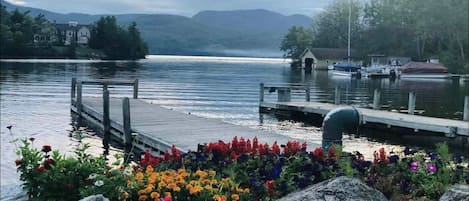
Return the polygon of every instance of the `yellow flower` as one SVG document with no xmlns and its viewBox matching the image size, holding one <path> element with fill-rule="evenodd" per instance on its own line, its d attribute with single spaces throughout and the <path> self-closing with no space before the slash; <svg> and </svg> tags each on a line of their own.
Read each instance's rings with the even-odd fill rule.
<svg viewBox="0 0 469 201">
<path fill-rule="evenodd" d="M 203 179 L 201 182 L 206 185 L 210 184 L 210 180 L 206 179 Z"/>
<path fill-rule="evenodd" d="M 181 188 L 180 190 L 180 187 L 176 186 L 176 187 L 172 189 L 172 190 L 176 192 L 180 192 Z"/>
<path fill-rule="evenodd" d="M 209 172 L 208 170 L 208 174 L 210 177 L 214 177 L 216 175 L 216 171 L 210 170 Z"/>
<path fill-rule="evenodd" d="M 144 176 L 142 172 L 138 172 L 136 175 L 136 179 L 138 180 L 142 180 Z"/>
<path fill-rule="evenodd" d="M 239 200 L 239 195 L 237 194 L 232 194 L 231 197 L 233 201 L 235 201 Z"/>
<path fill-rule="evenodd" d="M 148 165 L 146 168 L 146 174 L 150 174 L 153 173 L 154 170 L 152 166 Z"/>
<path fill-rule="evenodd" d="M 165 197 L 172 197 L 170 192 L 166 192 L 164 193 Z"/>
<path fill-rule="evenodd" d="M 219 201 L 221 198 L 221 196 L 217 194 L 212 197 L 214 199 L 212 200 Z"/>
<path fill-rule="evenodd" d="M 121 197 L 122 200 L 126 200 L 129 196 L 130 195 L 126 192 L 123 192 L 120 197 Z"/>
<path fill-rule="evenodd" d="M 206 185 L 204 188 L 209 191 L 213 190 L 212 189 L 212 186 L 210 185 Z"/>
<path fill-rule="evenodd" d="M 199 193 L 202 189 L 203 191 L 203 188 L 199 185 L 198 185 L 194 186 L 194 187 L 190 189 L 190 193 L 191 195 Z"/>
<path fill-rule="evenodd" d="M 157 192 L 152 192 L 150 195 L 151 198 L 156 199 L 160 198 L 160 194 Z"/>
<path fill-rule="evenodd" d="M 148 197 L 147 195 L 140 195 L 139 197 L 139 201 L 146 201 Z"/>
<path fill-rule="evenodd" d="M 208 175 L 205 171 L 197 170 L 195 174 L 201 178 L 206 178 Z"/>
<path fill-rule="evenodd" d="M 213 185 L 217 185 L 218 183 L 218 181 L 214 179 L 212 180 L 211 181 L 212 186 Z"/>
</svg>

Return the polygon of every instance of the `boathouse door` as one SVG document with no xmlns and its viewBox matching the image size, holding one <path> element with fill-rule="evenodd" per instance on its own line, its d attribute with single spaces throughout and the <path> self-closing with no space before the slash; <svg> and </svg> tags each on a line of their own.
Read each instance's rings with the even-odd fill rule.
<svg viewBox="0 0 469 201">
<path fill-rule="evenodd" d="M 314 62 L 314 59 L 312 58 L 306 58 L 305 61 L 305 72 L 310 73 L 312 70 Z"/>
</svg>

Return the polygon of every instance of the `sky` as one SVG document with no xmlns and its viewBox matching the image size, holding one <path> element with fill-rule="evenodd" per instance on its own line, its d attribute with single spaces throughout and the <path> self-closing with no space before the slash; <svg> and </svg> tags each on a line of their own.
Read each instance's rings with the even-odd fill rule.
<svg viewBox="0 0 469 201">
<path fill-rule="evenodd" d="M 45 9 L 51 11 L 61 13 L 73 13 L 102 14 L 148 13 L 146 14 L 174 14 L 178 15 L 191 16 L 202 10 L 226 10 L 249 9 L 266 9 L 281 13 L 285 15 L 300 14 L 311 16 L 318 13 L 324 9 L 331 0 L 5 0 L 16 5 Z"/>
</svg>

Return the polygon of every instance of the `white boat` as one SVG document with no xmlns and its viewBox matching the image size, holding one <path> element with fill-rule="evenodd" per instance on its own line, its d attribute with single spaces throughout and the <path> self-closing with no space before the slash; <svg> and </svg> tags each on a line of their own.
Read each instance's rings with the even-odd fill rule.
<svg viewBox="0 0 469 201">
<path fill-rule="evenodd" d="M 344 63 L 338 63 L 334 65 L 334 69 L 332 70 L 331 71 L 333 76 L 348 77 L 352 78 L 353 77 L 361 77 L 361 67 L 358 65 L 346 62 L 342 62 Z"/>
</svg>

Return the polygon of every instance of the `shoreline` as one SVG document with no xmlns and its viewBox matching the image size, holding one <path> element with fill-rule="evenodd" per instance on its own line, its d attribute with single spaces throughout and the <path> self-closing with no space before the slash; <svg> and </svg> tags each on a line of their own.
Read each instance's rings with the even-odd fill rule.
<svg viewBox="0 0 469 201">
<path fill-rule="evenodd" d="M 170 61 L 172 60 L 180 62 L 181 61 L 217 62 L 250 62 L 273 63 L 289 63 L 292 59 L 278 58 L 256 57 L 243 57 L 211 56 L 203 56 L 181 55 L 146 55 L 145 59 L 129 60 L 112 60 L 94 59 L 72 58 L 0 58 L 0 62 L 5 62 L 28 63 L 87 63 L 110 62 L 144 62 L 154 60 L 166 60 Z"/>
</svg>

